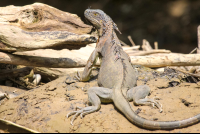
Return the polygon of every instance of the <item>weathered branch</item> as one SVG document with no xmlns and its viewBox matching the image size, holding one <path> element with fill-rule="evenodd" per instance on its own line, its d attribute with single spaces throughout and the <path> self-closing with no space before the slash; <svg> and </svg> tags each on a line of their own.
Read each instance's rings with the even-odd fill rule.
<svg viewBox="0 0 200 134">
<path fill-rule="evenodd" d="M 79 50 L 71 50 L 73 51 L 67 50 L 68 49 L 58 51 L 49 49 L 43 50 L 38 50 L 22 52 L 16 52 L 17 55 L 16 55 L 0 52 L 0 63 L 4 63 L 11 64 L 19 65 L 32 66 L 39 67 L 60 68 L 64 68 L 83 67 L 86 65 L 88 58 L 92 52 L 93 51 L 92 47 L 88 46 Z M 175 66 L 196 66 L 200 65 L 200 54 L 164 54 L 166 55 L 144 56 L 130 56 L 132 64 L 137 64 L 149 67 L 154 67 Z M 99 62 L 96 64 L 99 65 Z"/>
<path fill-rule="evenodd" d="M 167 50 L 157 49 L 159 50 L 155 50 L 143 51 L 134 51 L 136 52 L 132 51 L 132 52 L 125 50 L 126 53 L 130 56 L 143 56 L 152 54 L 161 53 L 171 53 L 171 51 Z"/>
<path fill-rule="evenodd" d="M 54 49 L 66 48 L 70 49 L 75 48 L 79 48 L 93 42 L 96 42 L 96 38 L 90 35 L 84 34 L 85 35 L 80 35 L 68 32 L 69 31 L 54 31 L 32 32 L 28 32 L 24 31 L 17 27 L 13 26 L 6 25 L 2 25 L 0 24 L 1 29 L 0 32 L 0 39 L 2 43 L 1 47 L 8 50 L 12 48 L 12 50 L 28 50 L 46 48 L 56 48 Z M 72 45 L 72 44 L 76 44 L 77 45 Z"/>
<path fill-rule="evenodd" d="M 199 66 L 200 64 L 200 54 L 167 54 L 169 55 L 161 56 L 130 56 L 132 64 L 137 64 L 142 65 L 148 67 L 156 67 L 173 66 Z"/>
<path fill-rule="evenodd" d="M 178 71 L 186 74 L 192 76 L 200 78 L 200 75 L 188 72 L 189 71 L 185 71 L 178 68 L 172 67 L 168 67 L 170 68 Z"/>
<path fill-rule="evenodd" d="M 142 49 L 145 51 L 153 50 L 153 49 L 150 44 L 146 39 L 143 39 Z"/>
<path fill-rule="evenodd" d="M 158 42 L 154 42 L 154 46 L 155 50 L 158 50 Z"/>
<path fill-rule="evenodd" d="M 28 56 L 24 56 L 16 55 L 0 52 L 0 63 L 12 64 L 17 65 L 31 66 L 40 67 L 44 67 L 61 68 L 68 68 L 77 67 L 81 67 L 85 66 L 86 61 L 82 61 L 79 59 L 75 58 L 71 59 L 67 57 L 65 59 L 64 57 L 58 58 L 46 57 Z"/>
<path fill-rule="evenodd" d="M 131 42 L 132 46 L 136 46 L 131 37 L 132 36 L 128 36 L 129 41 Z"/>
<path fill-rule="evenodd" d="M 137 46 L 127 47 L 123 47 L 123 50 L 126 52 L 130 51 L 137 50 L 140 48 L 140 45 L 135 45 Z"/>
<path fill-rule="evenodd" d="M 0 28 L 1 26 L 0 35 L 0 49 L 6 51 L 30 50 L 34 49 L 47 48 L 61 49 L 59 48 L 77 49 L 81 47 L 85 46 L 89 43 L 92 43 L 96 42 L 96 37 L 87 34 L 91 32 L 92 26 L 84 24 L 81 20 L 77 15 L 66 12 L 64 12 L 50 6 L 40 3 L 36 3 L 34 4 L 21 7 L 10 6 L 4 7 L 0 7 Z"/>
</svg>

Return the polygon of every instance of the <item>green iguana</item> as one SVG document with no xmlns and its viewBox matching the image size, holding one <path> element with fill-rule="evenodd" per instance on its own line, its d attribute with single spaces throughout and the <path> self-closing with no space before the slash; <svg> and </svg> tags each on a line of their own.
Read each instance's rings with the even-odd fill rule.
<svg viewBox="0 0 200 134">
<path fill-rule="evenodd" d="M 139 105 L 146 105 L 153 104 L 157 106 L 161 111 L 161 105 L 153 99 L 144 98 L 150 93 L 150 88 L 146 85 L 136 86 L 137 79 L 135 75 L 135 71 L 132 66 L 130 60 L 129 56 L 124 52 L 120 44 L 120 42 L 114 30 L 119 31 L 116 25 L 110 17 L 101 10 L 91 9 L 87 9 L 84 14 L 87 20 L 89 20 L 95 27 L 98 31 L 99 37 L 95 50 L 93 51 L 81 76 L 78 72 L 77 78 L 81 81 L 89 81 L 91 72 L 93 66 L 98 58 L 102 59 L 101 60 L 101 65 L 98 78 L 98 83 L 99 87 L 93 87 L 88 90 L 88 98 L 92 105 L 84 108 L 76 107 L 80 110 L 71 112 L 66 116 L 68 117 L 75 114 L 71 120 L 71 125 L 78 115 L 82 117 L 87 114 L 94 112 L 100 109 L 101 102 L 106 103 L 113 102 L 117 109 L 118 109 L 124 114 L 126 118 L 134 124 L 142 128 L 149 129 L 162 129 L 166 130 L 169 129 L 173 129 L 185 127 L 196 123 L 200 121 L 200 114 L 190 118 L 184 120 L 178 121 L 152 121 L 141 117 L 134 112 L 128 101 L 133 100 L 134 104 Z"/>
</svg>

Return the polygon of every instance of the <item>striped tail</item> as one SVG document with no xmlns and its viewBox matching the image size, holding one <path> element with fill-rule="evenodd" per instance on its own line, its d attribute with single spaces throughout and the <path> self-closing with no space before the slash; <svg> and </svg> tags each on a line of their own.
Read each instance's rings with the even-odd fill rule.
<svg viewBox="0 0 200 134">
<path fill-rule="evenodd" d="M 185 127 L 190 126 L 199 122 L 200 122 L 200 114 L 197 115 L 187 119 L 179 121 L 154 121 L 148 120 L 139 116 L 136 114 L 135 113 L 127 100 L 126 100 L 121 91 L 121 89 L 114 89 L 113 92 L 113 101 L 115 105 L 126 117 L 131 122 L 139 127 L 147 129 L 156 130 L 161 130 L 159 129 L 166 130 L 180 128 L 181 128 Z"/>
</svg>

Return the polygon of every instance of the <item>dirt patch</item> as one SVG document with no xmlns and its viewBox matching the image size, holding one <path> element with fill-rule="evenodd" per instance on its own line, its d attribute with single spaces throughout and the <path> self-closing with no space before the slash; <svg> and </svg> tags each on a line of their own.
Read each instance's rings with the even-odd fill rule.
<svg viewBox="0 0 200 134">
<path fill-rule="evenodd" d="M 67 113 L 68 113 L 75 109 L 76 106 L 84 107 L 87 103 L 87 94 L 86 92 L 88 88 L 93 86 L 97 86 L 96 76 L 89 82 L 76 82 L 70 79 L 71 76 L 65 76 L 48 83 L 39 88 L 28 91 L 16 97 L 2 103 L 0 107 L 0 118 L 2 118 L 41 132 L 88 132 L 86 133 L 95 132 L 146 132 L 150 133 L 159 132 L 182 132 L 186 133 L 191 132 L 200 132 L 200 123 L 186 128 L 178 129 L 167 131 L 160 130 L 152 131 L 140 128 L 131 123 L 115 108 L 113 104 L 102 104 L 100 110 L 94 113 L 87 115 L 82 119 L 79 116 L 74 122 L 74 127 L 70 123 L 70 119 L 73 117 L 66 118 Z M 162 98 L 158 101 L 163 105 L 163 112 L 160 114 L 158 109 L 148 106 L 135 106 L 130 102 L 134 110 L 140 109 L 139 114 L 140 116 L 150 120 L 165 121 L 169 121 L 180 120 L 185 119 L 191 117 L 200 113 L 200 83 L 190 83 L 182 82 L 174 86 L 170 86 L 170 81 L 166 81 L 168 79 L 158 78 L 149 80 L 146 84 L 150 86 L 151 90 L 150 99 L 156 96 Z M 138 81 L 138 85 L 143 84 L 143 81 Z"/>
</svg>

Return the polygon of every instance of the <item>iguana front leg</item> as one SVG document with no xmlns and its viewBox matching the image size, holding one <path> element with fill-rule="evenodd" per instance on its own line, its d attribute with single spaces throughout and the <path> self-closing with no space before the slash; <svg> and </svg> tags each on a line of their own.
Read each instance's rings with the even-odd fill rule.
<svg viewBox="0 0 200 134">
<path fill-rule="evenodd" d="M 155 105 L 160 111 L 161 113 L 162 111 L 162 106 L 157 100 L 148 98 L 147 99 L 148 94 L 149 96 L 150 90 L 149 86 L 145 85 L 140 85 L 142 86 L 137 86 L 132 88 L 127 91 L 127 99 L 130 101 L 134 100 L 133 101 L 134 105 L 153 105 L 153 106 Z"/>
<path fill-rule="evenodd" d="M 67 118 L 72 115 L 74 115 L 71 120 L 71 124 L 73 125 L 73 121 L 77 118 L 76 117 L 80 115 L 82 119 L 84 115 L 94 112 L 100 109 L 101 103 L 102 102 L 104 103 L 108 103 L 112 102 L 112 98 L 113 90 L 108 88 L 100 87 L 92 87 L 88 89 L 88 98 L 89 102 L 93 105 L 92 106 L 84 107 L 85 108 L 80 107 L 76 107 L 76 109 L 80 109 L 81 110 L 73 111 L 67 114 Z"/>
<path fill-rule="evenodd" d="M 90 78 L 91 73 L 92 69 L 92 68 L 95 64 L 96 63 L 99 56 L 98 51 L 97 53 L 97 49 L 95 49 L 90 56 L 85 67 L 83 72 L 81 76 L 80 75 L 78 71 L 77 74 L 76 78 L 80 81 L 88 81 Z"/>
</svg>

